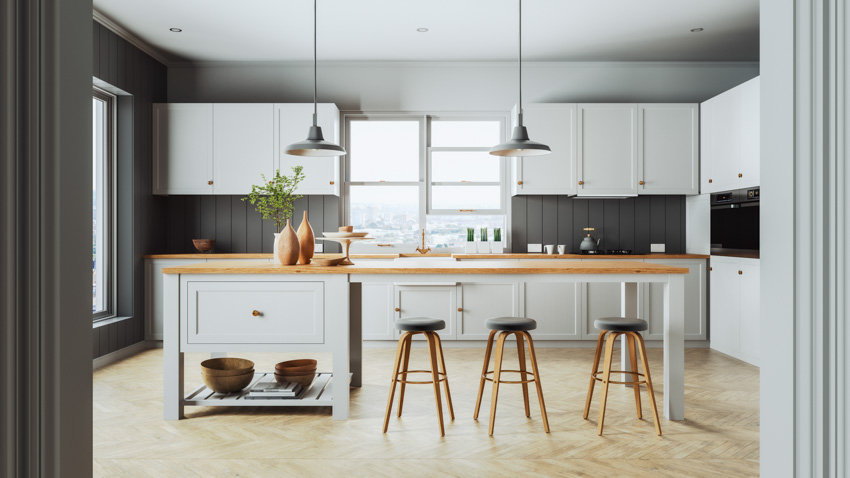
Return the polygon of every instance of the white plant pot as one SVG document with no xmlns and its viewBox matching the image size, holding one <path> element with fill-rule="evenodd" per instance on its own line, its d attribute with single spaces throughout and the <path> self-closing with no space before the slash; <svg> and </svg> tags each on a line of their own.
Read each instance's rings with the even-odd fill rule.
<svg viewBox="0 0 850 478">
<path fill-rule="evenodd" d="M 466 242 L 465 245 L 465 253 L 476 253 L 477 251 L 476 245 L 475 242 Z"/>
<path fill-rule="evenodd" d="M 501 242 L 495 242 L 491 244 L 491 249 L 490 253 L 493 254 L 502 254 L 503 252 L 503 248 L 501 244 Z"/>
<path fill-rule="evenodd" d="M 490 253 L 490 243 L 485 241 L 477 241 L 477 249 L 478 253 L 486 254 Z"/>
</svg>

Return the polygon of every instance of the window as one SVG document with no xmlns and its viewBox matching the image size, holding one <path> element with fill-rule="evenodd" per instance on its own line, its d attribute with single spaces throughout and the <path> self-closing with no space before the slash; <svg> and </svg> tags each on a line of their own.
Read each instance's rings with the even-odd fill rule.
<svg viewBox="0 0 850 478">
<path fill-rule="evenodd" d="M 425 115 L 345 115 L 345 134 L 347 151 L 345 193 L 345 218 L 357 230 L 367 231 L 377 240 L 355 245 L 359 251 L 411 252 L 420 244 L 422 228 L 426 230 L 426 243 L 433 251 L 460 252 L 466 240 L 466 227 L 475 227 L 477 237 L 480 227 L 487 227 L 492 240 L 492 229 L 498 227 L 505 231 L 508 194 L 506 186 L 506 160 L 487 154 L 490 148 L 504 140 L 506 120 L 505 116 L 489 116 L 449 117 Z M 503 232 L 502 241 L 505 246 L 506 236 Z"/>
<path fill-rule="evenodd" d="M 113 246 L 114 228 L 113 188 L 115 131 L 114 122 L 115 97 L 95 88 L 92 100 L 93 126 L 92 199 L 92 308 L 94 321 L 114 316 L 114 258 L 115 250 Z"/>
</svg>

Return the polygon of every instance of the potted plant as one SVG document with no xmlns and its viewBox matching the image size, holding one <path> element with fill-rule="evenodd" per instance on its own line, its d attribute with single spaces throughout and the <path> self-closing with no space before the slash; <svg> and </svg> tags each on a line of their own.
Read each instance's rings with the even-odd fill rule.
<svg viewBox="0 0 850 478">
<path fill-rule="evenodd" d="M 465 245 L 465 253 L 476 253 L 475 234 L 474 228 L 468 226 L 467 231 L 467 239 Z"/>
<path fill-rule="evenodd" d="M 480 229 L 480 236 L 477 249 L 479 253 L 489 253 L 490 249 L 488 239 L 488 230 L 485 226 Z"/>
<path fill-rule="evenodd" d="M 501 228 L 494 228 L 493 233 L 493 243 L 491 246 L 491 253 L 499 253 L 499 254 L 503 253 L 503 250 L 501 234 Z"/>
<path fill-rule="evenodd" d="M 263 219 L 269 219 L 273 221 L 278 232 L 275 233 L 274 252 L 275 260 L 282 265 L 294 265 L 299 259 L 300 248 L 298 238 L 290 223 L 294 202 L 303 196 L 294 194 L 296 187 L 305 177 L 302 172 L 303 166 L 292 167 L 293 175 L 289 177 L 281 174 L 279 169 L 275 171 L 274 176 L 270 181 L 261 173 L 262 184 L 253 186 L 250 194 L 241 200 L 250 202 L 261 215 Z"/>
</svg>

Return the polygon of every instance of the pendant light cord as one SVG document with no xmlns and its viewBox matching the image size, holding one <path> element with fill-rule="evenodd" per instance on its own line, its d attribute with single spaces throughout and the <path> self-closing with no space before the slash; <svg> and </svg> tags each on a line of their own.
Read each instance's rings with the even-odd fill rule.
<svg viewBox="0 0 850 478">
<path fill-rule="evenodd" d="M 313 122 L 313 126 L 316 127 L 317 125 L 317 0 L 314 0 L 314 105 Z"/>
<path fill-rule="evenodd" d="M 523 126 L 522 91 L 522 0 L 518 0 L 519 8 L 519 13 L 518 17 L 519 19 L 518 40 L 519 48 L 518 57 L 519 69 L 518 67 L 519 75 L 519 95 L 518 118 L 518 126 Z"/>
</svg>

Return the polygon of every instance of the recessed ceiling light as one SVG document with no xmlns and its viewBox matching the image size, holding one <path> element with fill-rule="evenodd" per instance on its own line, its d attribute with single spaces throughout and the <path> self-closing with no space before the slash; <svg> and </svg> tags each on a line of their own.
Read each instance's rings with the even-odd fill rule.
<svg viewBox="0 0 850 478">
<path fill-rule="evenodd" d="M 422 27 L 424 28 L 417 28 L 417 32 L 427 32 L 430 30 L 427 28 Z"/>
<path fill-rule="evenodd" d="M 182 32 L 182 29 L 178 28 L 170 28 L 170 31 L 173 32 Z"/>
<path fill-rule="evenodd" d="M 689 31 L 696 33 L 704 31 L 704 28 L 694 28 Z"/>
</svg>

